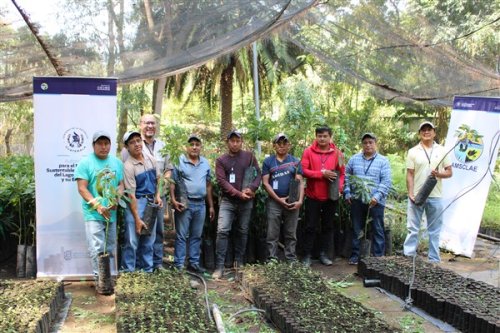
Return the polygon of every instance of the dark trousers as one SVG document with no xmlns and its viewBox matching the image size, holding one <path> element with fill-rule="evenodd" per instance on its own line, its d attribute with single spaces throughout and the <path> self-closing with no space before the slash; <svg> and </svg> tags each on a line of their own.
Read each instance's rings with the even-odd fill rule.
<svg viewBox="0 0 500 333">
<path fill-rule="evenodd" d="M 364 204 L 359 200 L 353 198 L 351 205 L 351 217 L 353 228 L 353 232 L 352 251 L 351 258 L 355 259 L 359 259 L 360 237 L 360 232 L 364 230 L 368 212 L 368 204 Z M 371 223 L 373 235 L 373 255 L 377 257 L 384 255 L 385 251 L 384 209 L 384 206 L 378 204 L 371 208 L 370 209 L 369 214 L 372 219 Z"/>
<path fill-rule="evenodd" d="M 327 255 L 330 244 L 333 240 L 333 226 L 335 215 L 337 209 L 338 201 L 327 200 L 323 201 L 316 200 L 306 197 L 305 202 L 305 215 L 306 225 L 304 239 L 304 255 L 309 256 L 311 255 L 317 232 L 320 232 L 319 245 L 320 253 Z"/>
</svg>

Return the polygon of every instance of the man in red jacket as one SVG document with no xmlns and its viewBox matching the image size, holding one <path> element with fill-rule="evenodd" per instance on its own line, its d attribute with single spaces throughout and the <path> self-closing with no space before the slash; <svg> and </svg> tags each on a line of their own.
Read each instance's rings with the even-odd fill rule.
<svg viewBox="0 0 500 333">
<path fill-rule="evenodd" d="M 312 145 L 305 149 L 301 162 L 304 176 L 307 180 L 305 195 L 305 213 L 306 227 L 304 239 L 304 254 L 303 263 L 307 266 L 311 266 L 311 254 L 314 240 L 319 228 L 321 228 L 320 247 L 320 262 L 324 265 L 332 265 L 332 261 L 328 257 L 327 253 L 329 245 L 333 240 L 333 229 L 334 217 L 337 210 L 338 204 L 339 191 L 343 188 L 345 173 L 344 158 L 342 152 L 331 142 L 332 136 L 332 131 L 330 127 L 324 125 L 316 128 L 315 132 L 316 138 Z M 335 190 L 329 192 L 329 187 L 337 182 L 338 186 Z"/>
</svg>

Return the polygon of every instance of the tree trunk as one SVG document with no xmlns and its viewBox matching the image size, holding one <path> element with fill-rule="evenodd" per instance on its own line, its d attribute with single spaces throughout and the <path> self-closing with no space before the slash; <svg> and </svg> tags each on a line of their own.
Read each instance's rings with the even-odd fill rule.
<svg viewBox="0 0 500 333">
<path fill-rule="evenodd" d="M 127 129 L 128 121 L 128 105 L 124 102 L 124 98 L 122 98 L 120 103 L 120 107 L 118 132 L 117 139 L 117 152 L 120 153 L 123 146 L 122 139 L 122 138 L 125 133 Z M 122 88 L 122 96 L 126 96 L 128 93 L 129 89 L 130 89 L 128 85 L 123 85 Z"/>
<path fill-rule="evenodd" d="M 225 140 L 227 133 L 231 130 L 233 125 L 232 120 L 233 77 L 234 72 L 235 62 L 234 56 L 231 56 L 230 60 L 226 68 L 222 71 L 221 76 L 220 88 L 221 102 L 221 118 L 220 135 L 222 140 Z"/>
<path fill-rule="evenodd" d="M 12 134 L 13 130 L 14 129 L 8 129 L 6 134 L 4 138 L 6 147 L 6 155 L 9 156 L 11 155 L 10 138 Z"/>
<path fill-rule="evenodd" d="M 153 93 L 153 113 L 158 115 L 160 120 L 161 119 L 162 107 L 163 99 L 167 80 L 166 76 L 158 79 L 154 80 Z"/>
</svg>

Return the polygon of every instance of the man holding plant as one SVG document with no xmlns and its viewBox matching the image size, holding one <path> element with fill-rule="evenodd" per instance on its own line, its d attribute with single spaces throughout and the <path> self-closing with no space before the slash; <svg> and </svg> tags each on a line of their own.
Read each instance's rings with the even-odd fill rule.
<svg viewBox="0 0 500 333">
<path fill-rule="evenodd" d="M 358 262 L 360 254 L 360 234 L 365 225 L 368 215 L 372 218 L 371 222 L 373 233 L 373 255 L 377 257 L 385 255 L 385 240 L 384 217 L 385 202 L 392 184 L 391 175 L 391 169 L 388 159 L 377 152 L 377 137 L 372 133 L 364 133 L 361 138 L 362 146 L 362 152 L 351 157 L 346 167 L 346 175 L 344 189 L 344 195 L 347 202 L 351 207 L 351 218 L 353 229 L 352 252 L 348 263 L 355 266 Z"/>
<path fill-rule="evenodd" d="M 407 227 L 408 233 L 404 243 L 404 255 L 409 256 L 415 256 L 417 251 L 419 236 L 420 225 L 423 213 L 425 212 L 427 221 L 427 229 L 429 237 L 429 247 L 428 258 L 430 262 L 439 263 L 440 259 L 439 240 L 442 223 L 442 213 L 443 209 L 441 200 L 442 190 L 442 179 L 452 177 L 452 171 L 451 161 L 444 147 L 438 144 L 434 140 L 436 134 L 434 124 L 429 121 L 425 121 L 420 124 L 418 133 L 421 141 L 414 147 L 409 150 L 406 162 L 407 172 L 406 182 L 408 193 Z M 434 177 L 437 181 L 436 185 L 423 204 L 418 207 L 415 203 L 415 197 L 424 185 L 429 176 Z"/>
<path fill-rule="evenodd" d="M 268 260 L 277 259 L 277 252 L 281 226 L 283 221 L 285 249 L 284 253 L 287 261 L 294 261 L 297 259 L 295 250 L 297 238 L 296 233 L 298 218 L 304 195 L 304 190 L 302 172 L 300 160 L 289 154 L 291 145 L 287 136 L 283 133 L 279 133 L 274 137 L 273 144 L 276 154 L 268 157 L 264 160 L 262 168 L 262 181 L 264 188 L 268 194 L 266 210 L 267 222 L 267 240 Z M 293 198 L 289 197 L 290 191 L 295 189 L 297 195 Z M 292 190 L 290 186 L 296 186 L 297 188 Z"/>
<path fill-rule="evenodd" d="M 339 193 L 343 187 L 345 170 L 343 154 L 332 142 L 332 129 L 324 124 L 315 129 L 316 138 L 311 146 L 305 149 L 301 162 L 304 175 L 307 179 L 305 194 L 305 214 L 306 226 L 304 240 L 304 253 L 303 262 L 305 266 L 311 266 L 311 255 L 316 234 L 320 231 L 320 261 L 323 265 L 330 266 L 332 262 L 327 253 L 334 236 L 334 218 L 337 210 Z M 333 191 L 329 191 L 333 183 L 334 187 Z"/>
<path fill-rule="evenodd" d="M 140 131 L 143 142 L 143 154 L 150 154 L 156 160 L 158 172 L 164 175 L 165 178 L 170 178 L 173 167 L 167 154 L 162 153 L 165 143 L 162 141 L 156 138 L 156 134 L 158 125 L 156 118 L 153 114 L 146 114 L 141 116 L 140 121 Z M 153 247 L 153 265 L 155 270 L 163 268 L 163 259 L 164 219 L 165 210 L 167 207 L 166 196 L 161 194 L 163 204 L 162 208 L 158 209 L 157 216 L 155 234 L 155 241 Z M 129 155 L 128 150 L 124 147 L 122 151 L 122 161 L 126 161 Z"/>
<path fill-rule="evenodd" d="M 91 259 L 94 277 L 97 282 L 98 274 L 98 254 L 106 252 L 113 258 L 116 242 L 116 202 L 114 202 L 113 197 L 123 194 L 124 185 L 123 180 L 123 165 L 121 161 L 115 157 L 109 154 L 111 147 L 111 138 L 109 134 L 103 131 L 98 131 L 94 133 L 92 143 L 93 153 L 84 158 L 79 162 L 75 172 L 75 178 L 77 182 L 78 191 L 82 198 L 82 207 L 85 223 L 86 236 L 88 248 Z"/>
<path fill-rule="evenodd" d="M 170 184 L 170 195 L 173 207 L 175 208 L 175 223 L 176 235 L 174 249 L 174 265 L 178 270 L 183 270 L 186 254 L 186 244 L 189 243 L 189 259 L 188 270 L 198 273 L 205 273 L 205 269 L 200 264 L 200 254 L 201 240 L 206 214 L 206 207 L 205 202 L 208 202 L 209 210 L 209 217 L 212 222 L 215 216 L 213 202 L 210 165 L 207 159 L 200 155 L 202 144 L 200 137 L 194 133 L 187 140 L 186 154 L 181 156 L 179 160 L 179 166 L 173 171 L 175 183 Z M 177 200 L 175 195 L 176 183 L 184 182 L 187 192 L 187 205 Z"/>
<path fill-rule="evenodd" d="M 141 134 L 135 131 L 129 131 L 123 135 L 123 142 L 130 156 L 126 161 L 124 167 L 124 183 L 127 190 L 130 201 L 125 214 L 125 242 L 122 250 L 121 271 L 126 272 L 132 272 L 136 270 L 142 270 L 146 272 L 153 272 L 153 246 L 155 239 L 156 221 L 154 222 L 149 234 L 141 234 L 142 229 L 147 227 L 142 219 L 148 203 L 153 203 L 161 207 L 163 206 L 159 191 L 160 174 L 157 168 L 156 162 L 153 156 L 143 153 L 143 145 Z"/>
<path fill-rule="evenodd" d="M 218 220 L 216 246 L 216 268 L 212 276 L 216 280 L 223 276 L 224 265 L 228 243 L 228 237 L 234 221 L 237 224 L 236 237 L 234 244 L 234 266 L 242 265 L 247 242 L 249 226 L 255 193 L 260 185 L 261 177 L 261 172 L 255 157 L 251 152 L 242 150 L 243 139 L 241 133 L 236 130 L 231 130 L 227 136 L 227 142 L 228 152 L 216 159 L 216 178 L 222 192 L 222 198 L 220 203 Z"/>
</svg>

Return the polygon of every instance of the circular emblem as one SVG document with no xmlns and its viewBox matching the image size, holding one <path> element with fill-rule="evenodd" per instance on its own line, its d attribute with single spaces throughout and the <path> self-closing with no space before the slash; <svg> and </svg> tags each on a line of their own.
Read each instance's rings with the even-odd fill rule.
<svg viewBox="0 0 500 333">
<path fill-rule="evenodd" d="M 48 88 L 48 84 L 46 83 L 42 83 L 41 86 L 42 91 L 43 90 L 47 90 Z"/>
<path fill-rule="evenodd" d="M 463 163 L 468 163 L 476 161 L 481 155 L 483 151 L 484 147 L 482 138 L 475 138 L 474 140 L 469 138 L 466 138 L 459 140 L 457 145 L 454 150 L 454 153 L 457 160 Z"/>
<path fill-rule="evenodd" d="M 84 130 L 80 128 L 70 128 L 64 132 L 63 138 L 66 149 L 73 152 L 81 152 L 86 148 L 86 144 L 88 136 Z"/>
</svg>

